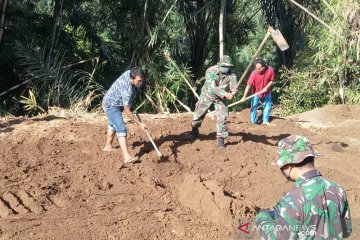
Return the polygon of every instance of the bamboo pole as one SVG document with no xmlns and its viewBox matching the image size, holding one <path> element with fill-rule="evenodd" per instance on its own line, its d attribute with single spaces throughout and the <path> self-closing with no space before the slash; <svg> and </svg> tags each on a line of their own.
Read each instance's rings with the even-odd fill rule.
<svg viewBox="0 0 360 240">
<path fill-rule="evenodd" d="M 173 8 L 176 4 L 176 2 L 179 0 L 175 0 L 171 7 L 170 8 L 167 12 L 160 25 L 163 25 L 166 19 L 172 10 Z"/>
<path fill-rule="evenodd" d="M 77 65 L 90 61 L 96 60 L 99 61 L 99 57 L 95 57 L 87 60 L 82 60 L 78 62 L 72 64 L 62 67 L 63 69 L 71 67 Z"/>
<path fill-rule="evenodd" d="M 224 53 L 224 49 L 225 45 L 224 40 L 224 33 L 225 23 L 224 19 L 226 11 L 226 0 L 222 0 L 221 3 L 220 15 L 219 20 L 219 49 L 220 59 L 223 57 Z"/>
<path fill-rule="evenodd" d="M 135 113 L 136 112 L 145 104 L 147 100 L 146 99 L 135 109 Z"/>
<path fill-rule="evenodd" d="M 198 94 L 196 92 L 192 85 L 190 83 L 182 73 L 176 64 L 177 71 L 178 70 L 181 74 L 181 75 L 185 81 L 186 83 L 189 87 L 193 93 L 196 97 L 198 99 L 200 98 Z"/>
<path fill-rule="evenodd" d="M 148 95 L 148 94 L 145 93 L 145 95 L 148 100 L 153 106 L 154 108 L 160 112 L 162 112 L 162 111 L 153 101 Z"/>
<path fill-rule="evenodd" d="M 177 98 L 168 88 L 164 87 L 164 88 L 177 102 L 189 112 L 192 112 L 191 109 L 179 100 Z"/>
<path fill-rule="evenodd" d="M 180 112 L 175 103 L 174 106 L 176 110 L 177 113 L 180 114 Z"/>
<path fill-rule="evenodd" d="M 95 74 L 97 67 L 99 63 L 99 59 L 100 60 L 98 56 L 96 59 L 95 57 L 96 61 L 96 62 L 93 70 L 91 74 L 91 77 L 92 79 Z"/>
<path fill-rule="evenodd" d="M 332 28 L 322 20 L 319 18 L 314 14 L 307 9 L 305 7 L 293 0 L 288 0 L 291 2 L 307 13 L 316 20 L 324 26 L 329 29 L 331 33 L 335 35 L 336 37 L 340 37 L 340 35 Z"/>
<path fill-rule="evenodd" d="M 184 75 L 178 66 L 173 60 L 170 56 L 171 55 L 167 52 L 164 52 L 164 54 L 166 58 L 176 69 L 180 74 L 181 76 L 185 81 L 185 82 L 191 90 L 196 98 L 198 99 L 200 98 L 198 94 L 196 92 L 193 87 Z"/>
<path fill-rule="evenodd" d="M 1 40 L 3 35 L 4 29 L 5 15 L 7 4 L 7 0 L 4 0 L 3 2 L 3 6 L 1 15 L 0 26 L 0 42 L 1 44 Z"/>
<path fill-rule="evenodd" d="M 271 27 L 269 27 L 268 31 L 258 48 L 252 57 L 244 72 L 239 80 L 237 84 L 236 89 L 238 89 L 238 88 L 248 72 L 255 59 L 258 55 L 265 44 L 268 38 L 270 37 L 271 33 Z"/>
</svg>

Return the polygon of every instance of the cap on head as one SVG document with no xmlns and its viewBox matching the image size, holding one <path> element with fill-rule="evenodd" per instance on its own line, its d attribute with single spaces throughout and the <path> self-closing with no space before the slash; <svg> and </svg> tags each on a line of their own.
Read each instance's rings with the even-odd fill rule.
<svg viewBox="0 0 360 240">
<path fill-rule="evenodd" d="M 226 55 L 223 55 L 223 58 L 222 56 L 220 60 L 217 64 L 218 66 L 223 67 L 231 67 L 233 66 L 232 59 L 231 60 L 230 56 Z"/>
<path fill-rule="evenodd" d="M 278 143 L 279 153 L 279 158 L 273 161 L 273 165 L 277 165 L 281 168 L 286 165 L 289 164 L 296 164 L 301 162 L 307 157 L 318 157 L 322 155 L 318 152 L 315 152 L 312 148 L 312 147 L 308 138 L 303 136 L 296 135 L 292 135 L 283 139 Z"/>
</svg>

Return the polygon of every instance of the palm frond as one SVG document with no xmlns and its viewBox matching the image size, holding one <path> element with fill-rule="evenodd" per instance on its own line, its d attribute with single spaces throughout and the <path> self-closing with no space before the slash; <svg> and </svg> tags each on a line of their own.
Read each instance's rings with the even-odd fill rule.
<svg viewBox="0 0 360 240">
<path fill-rule="evenodd" d="M 22 78 L 30 82 L 30 85 L 34 93 L 37 93 L 38 104 L 41 108 L 46 110 L 52 106 L 70 108 L 81 105 L 84 110 L 90 110 L 93 104 L 101 104 L 99 98 L 103 95 L 104 91 L 103 87 L 99 84 L 95 82 L 91 74 L 81 70 L 74 70 L 70 68 L 64 67 L 66 62 L 66 51 L 60 49 L 46 54 L 46 50 L 35 51 L 18 43 L 17 48 L 17 54 L 18 60 L 23 69 L 22 74 Z M 99 97 L 89 97 L 89 95 Z"/>
</svg>

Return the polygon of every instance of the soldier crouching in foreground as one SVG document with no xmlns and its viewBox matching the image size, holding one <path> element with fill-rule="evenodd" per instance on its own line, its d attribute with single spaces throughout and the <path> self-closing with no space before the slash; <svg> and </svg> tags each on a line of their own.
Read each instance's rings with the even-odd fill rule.
<svg viewBox="0 0 360 240">
<path fill-rule="evenodd" d="M 321 154 L 314 152 L 307 137 L 293 135 L 283 139 L 279 143 L 279 158 L 272 163 L 279 166 L 283 175 L 290 181 L 294 181 L 294 188 L 290 191 L 278 202 L 273 211 L 260 211 L 256 217 L 255 223 L 260 231 L 263 239 L 341 239 L 349 237 L 352 231 L 350 211 L 345 191 L 341 186 L 334 182 L 323 178 L 321 174 L 314 166 L 314 158 Z"/>
</svg>

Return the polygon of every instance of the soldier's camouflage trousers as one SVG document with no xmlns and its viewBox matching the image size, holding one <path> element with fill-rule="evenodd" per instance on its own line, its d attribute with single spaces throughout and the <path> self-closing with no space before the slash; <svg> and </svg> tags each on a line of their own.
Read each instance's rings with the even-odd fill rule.
<svg viewBox="0 0 360 240">
<path fill-rule="evenodd" d="M 200 127 L 203 120 L 206 115 L 207 110 L 208 110 L 213 103 L 214 103 L 216 118 L 216 125 L 217 137 L 227 138 L 228 136 L 227 127 L 228 107 L 228 103 L 227 99 L 222 99 L 216 100 L 209 98 L 205 95 L 201 94 L 199 101 L 197 102 L 193 117 L 192 124 L 193 127 Z"/>
</svg>

